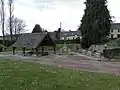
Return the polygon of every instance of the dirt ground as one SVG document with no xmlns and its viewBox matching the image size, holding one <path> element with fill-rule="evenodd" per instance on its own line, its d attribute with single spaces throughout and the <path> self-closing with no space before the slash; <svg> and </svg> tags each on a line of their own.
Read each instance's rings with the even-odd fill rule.
<svg viewBox="0 0 120 90">
<path fill-rule="evenodd" d="M 30 56 L 32 57 L 24 56 L 18 54 L 14 56 L 9 52 L 10 53 L 0 53 L 0 58 L 3 59 L 8 60 L 6 59 L 11 60 L 21 60 L 30 62 L 43 64 L 52 65 L 60 67 L 70 68 L 80 70 L 95 72 L 109 73 L 111 74 L 120 75 L 120 62 L 109 62 L 101 61 L 93 60 L 93 58 L 85 56 L 80 54 L 75 55 L 71 56 L 73 55 L 67 55 L 61 56 L 52 54 L 48 56 L 42 57 Z"/>
</svg>

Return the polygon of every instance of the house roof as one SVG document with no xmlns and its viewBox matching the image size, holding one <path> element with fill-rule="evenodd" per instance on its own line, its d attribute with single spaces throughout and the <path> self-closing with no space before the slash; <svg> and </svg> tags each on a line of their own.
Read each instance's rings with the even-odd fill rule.
<svg viewBox="0 0 120 90">
<path fill-rule="evenodd" d="M 43 40 L 44 39 L 46 35 L 49 35 L 46 33 L 30 33 L 28 34 L 24 34 L 20 36 L 20 37 L 13 46 L 17 46 L 15 47 L 20 46 L 24 47 L 22 46 L 24 46 L 28 48 L 37 48 Z"/>
<path fill-rule="evenodd" d="M 111 25 L 111 29 L 120 29 L 120 23 L 112 23 Z"/>
<path fill-rule="evenodd" d="M 73 36 L 78 35 L 76 36 L 81 36 L 81 35 L 80 31 L 63 31 L 65 32 L 61 32 L 61 36 L 64 37 L 65 36 L 70 37 L 68 36 Z"/>
<path fill-rule="evenodd" d="M 55 37 L 55 32 L 48 32 L 48 33 L 53 40 L 57 40 L 56 35 Z"/>
</svg>

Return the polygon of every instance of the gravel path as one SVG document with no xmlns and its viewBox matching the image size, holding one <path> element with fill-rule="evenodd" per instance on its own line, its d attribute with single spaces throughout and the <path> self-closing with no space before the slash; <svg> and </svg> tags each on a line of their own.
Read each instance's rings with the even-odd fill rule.
<svg viewBox="0 0 120 90">
<path fill-rule="evenodd" d="M 95 72 L 100 72 L 113 74 L 118 75 L 120 75 L 120 62 L 102 62 L 93 60 L 93 58 L 87 57 L 83 55 L 69 56 L 64 56 L 52 55 L 44 57 L 38 57 L 40 58 L 33 56 L 35 57 L 27 57 L 26 55 L 26 57 L 19 55 L 12 56 L 14 55 L 10 54 L 7 54 L 9 55 L 0 55 L 0 59 L 1 58 L 12 60 L 22 60 L 30 62 L 43 64 L 52 65 L 60 67 L 62 67 L 76 69 L 88 71 Z"/>
</svg>

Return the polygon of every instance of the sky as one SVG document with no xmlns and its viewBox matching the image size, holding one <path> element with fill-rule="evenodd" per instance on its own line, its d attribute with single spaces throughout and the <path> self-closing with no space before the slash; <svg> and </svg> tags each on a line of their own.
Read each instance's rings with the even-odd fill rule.
<svg viewBox="0 0 120 90">
<path fill-rule="evenodd" d="M 27 25 L 26 29 L 29 30 L 26 32 L 31 32 L 35 25 L 36 24 L 40 24 L 41 27 L 47 29 L 48 31 L 52 31 L 57 30 L 60 26 L 60 22 L 62 22 L 62 28 L 65 30 L 77 30 L 77 29 L 80 24 L 80 20 L 81 20 L 84 13 L 85 5 L 83 3 L 86 1 L 84 0 L 14 0 L 14 15 L 19 18 L 25 20 L 25 21 Z M 115 16 L 115 22 L 120 22 L 120 12 L 117 11 L 119 11 L 118 8 L 120 8 L 120 4 L 119 6 L 120 0 L 108 0 L 108 9 L 110 10 L 110 14 L 113 16 Z"/>
</svg>

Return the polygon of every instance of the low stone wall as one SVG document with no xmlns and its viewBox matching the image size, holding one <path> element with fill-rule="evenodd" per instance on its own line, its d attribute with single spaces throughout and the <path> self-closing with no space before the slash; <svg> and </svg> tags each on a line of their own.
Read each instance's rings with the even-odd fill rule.
<svg viewBox="0 0 120 90">
<path fill-rule="evenodd" d="M 98 53 L 103 53 L 103 51 L 105 48 L 105 46 L 103 45 L 93 45 L 87 50 L 93 51 L 100 52 Z"/>
<path fill-rule="evenodd" d="M 120 59 L 120 48 L 116 48 L 112 49 L 109 49 L 103 50 L 103 55 L 105 58 L 116 59 Z"/>
</svg>

